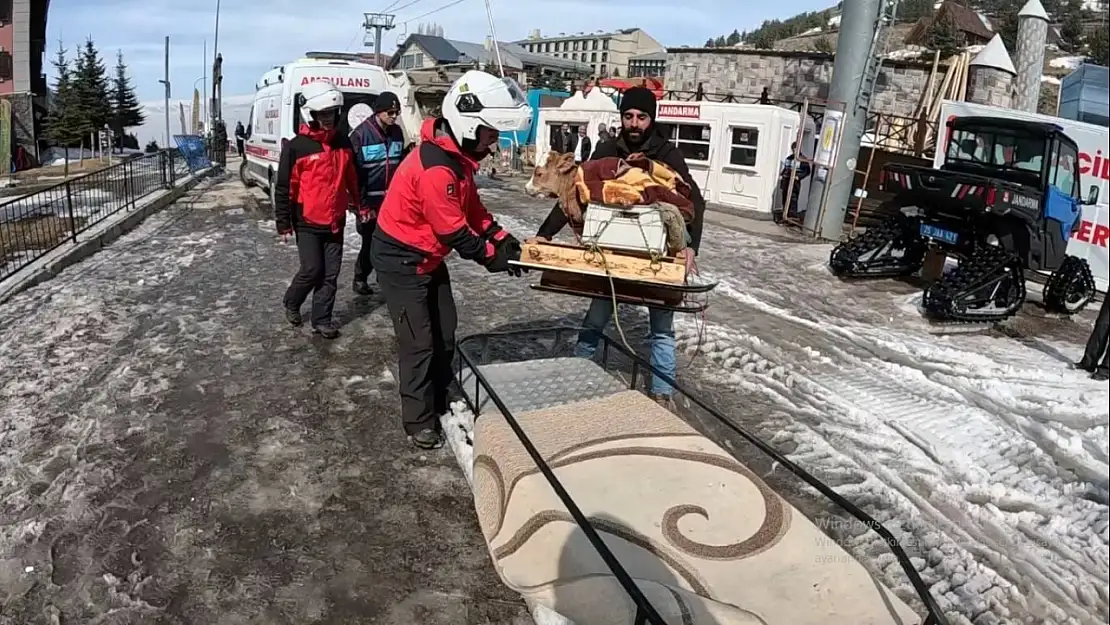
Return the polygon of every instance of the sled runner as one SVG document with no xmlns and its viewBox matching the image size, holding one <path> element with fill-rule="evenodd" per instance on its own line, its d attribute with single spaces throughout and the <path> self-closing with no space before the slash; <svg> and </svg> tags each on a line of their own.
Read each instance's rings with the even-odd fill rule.
<svg viewBox="0 0 1110 625">
<path fill-rule="evenodd" d="M 581 625 L 949 625 L 898 541 L 885 527 L 808 473 L 673 381 L 674 394 L 823 494 L 844 513 L 835 522 L 876 532 L 891 549 L 928 614 L 923 620 L 866 571 L 854 558 L 775 492 L 751 469 L 638 389 L 655 371 L 645 359 L 603 336 L 596 361 L 571 357 L 577 328 L 547 328 L 470 335 L 458 341 L 459 381 L 475 419 L 471 435 L 473 489 L 479 522 L 497 572 L 505 584 L 522 594 L 534 612 L 539 605 Z"/>
</svg>

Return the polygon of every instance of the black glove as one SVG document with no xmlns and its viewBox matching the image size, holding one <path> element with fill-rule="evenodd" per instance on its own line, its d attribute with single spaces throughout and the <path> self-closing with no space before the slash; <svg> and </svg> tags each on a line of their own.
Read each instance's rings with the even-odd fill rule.
<svg viewBox="0 0 1110 625">
<path fill-rule="evenodd" d="M 509 265 L 510 261 L 519 261 L 522 251 L 520 242 L 510 235 L 504 237 L 501 241 L 494 243 L 494 256 L 487 262 L 486 267 L 489 272 L 494 273 L 506 272 L 514 276 L 519 276 L 522 272 L 522 268 L 514 265 Z"/>
</svg>

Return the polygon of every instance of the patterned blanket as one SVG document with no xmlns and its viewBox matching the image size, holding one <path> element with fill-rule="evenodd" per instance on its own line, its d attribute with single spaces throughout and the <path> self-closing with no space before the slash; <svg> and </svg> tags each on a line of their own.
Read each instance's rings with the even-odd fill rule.
<svg viewBox="0 0 1110 625">
<path fill-rule="evenodd" d="M 585 206 L 591 202 L 617 206 L 646 205 L 664 203 L 676 206 L 687 224 L 692 221 L 694 213 L 690 187 L 681 177 L 666 165 L 634 154 L 628 160 L 612 157 L 583 162 L 577 169 L 576 186 L 579 201 Z"/>
<path fill-rule="evenodd" d="M 586 516 L 667 623 L 695 625 L 920 625 L 921 619 L 870 576 L 858 562 L 768 487 L 760 478 L 682 420 L 638 392 L 625 391 L 606 397 L 517 414 L 518 421 Z M 523 595 L 530 605 L 541 605 L 580 625 L 632 625 L 634 606 L 569 515 L 504 419 L 493 411 L 476 420 L 474 432 L 473 484 L 479 521 L 497 572 L 506 584 Z"/>
</svg>

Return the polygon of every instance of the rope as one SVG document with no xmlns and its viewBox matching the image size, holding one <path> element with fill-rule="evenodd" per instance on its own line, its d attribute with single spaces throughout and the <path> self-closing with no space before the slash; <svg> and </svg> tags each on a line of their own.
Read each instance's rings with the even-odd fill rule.
<svg viewBox="0 0 1110 625">
<path fill-rule="evenodd" d="M 631 352 L 636 353 L 627 339 L 620 322 L 619 305 L 616 292 L 614 276 L 609 266 L 605 252 L 596 242 L 613 222 L 615 218 L 615 214 L 605 221 L 589 243 L 583 240 L 579 234 L 572 229 L 576 242 L 584 248 L 583 257 L 587 263 L 593 263 L 600 260 L 600 264 L 604 270 L 610 286 L 610 296 L 613 312 L 612 317 L 620 339 L 625 348 Z M 644 243 L 644 248 L 648 251 L 650 259 L 649 267 L 656 275 L 662 268 L 664 254 L 652 247 L 642 223 L 637 218 L 636 223 Z M 697 341 L 694 354 L 687 366 L 691 366 L 699 354 L 705 337 L 705 311 L 703 310 L 695 319 Z M 660 222 L 666 225 L 662 217 L 662 208 L 653 207 L 648 210 L 659 214 Z M 697 323 L 700 316 L 701 323 Z"/>
</svg>

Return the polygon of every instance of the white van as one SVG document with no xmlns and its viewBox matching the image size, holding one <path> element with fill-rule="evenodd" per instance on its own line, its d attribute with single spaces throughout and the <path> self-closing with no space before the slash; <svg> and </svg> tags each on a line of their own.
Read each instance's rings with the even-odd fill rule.
<svg viewBox="0 0 1110 625">
<path fill-rule="evenodd" d="M 298 97 L 303 86 L 320 79 L 328 79 L 344 93 L 344 109 L 341 116 L 341 128 L 349 127 L 351 117 L 359 118 L 367 114 L 377 95 L 386 90 L 395 91 L 404 104 L 408 98 L 406 93 L 397 93 L 398 77 L 389 75 L 380 67 L 353 61 L 322 56 L 305 58 L 271 69 L 258 81 L 247 128 L 248 136 L 245 142 L 245 158 L 240 166 L 240 178 L 246 186 L 258 185 L 268 190 L 272 198 L 282 145 L 294 137 L 301 121 Z"/>
</svg>

